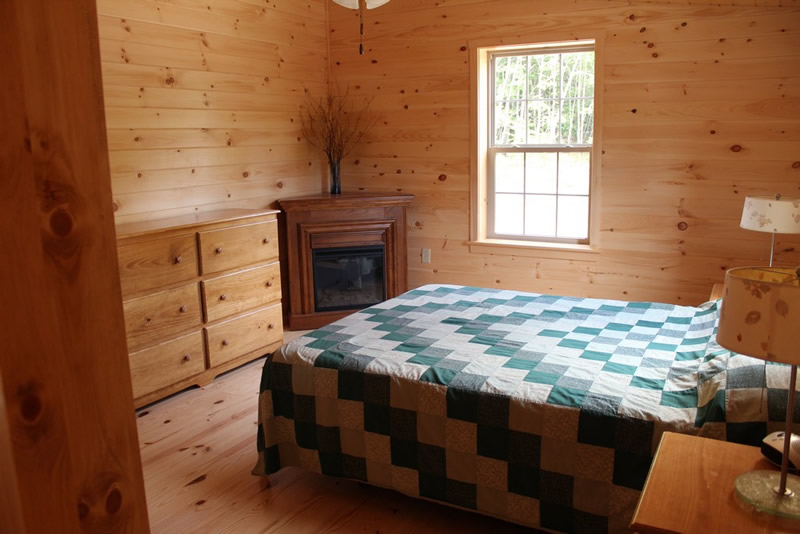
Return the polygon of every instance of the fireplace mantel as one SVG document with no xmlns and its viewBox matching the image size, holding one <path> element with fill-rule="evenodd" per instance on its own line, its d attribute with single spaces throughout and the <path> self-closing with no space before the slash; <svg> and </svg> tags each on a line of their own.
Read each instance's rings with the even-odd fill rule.
<svg viewBox="0 0 800 534">
<path fill-rule="evenodd" d="M 415 196 L 409 194 L 357 192 L 338 195 L 324 194 L 278 200 L 286 216 L 286 254 L 288 283 L 284 284 L 289 291 L 287 324 L 289 329 L 297 330 L 317 328 L 352 313 L 355 309 L 319 312 L 315 309 L 313 263 L 313 250 L 382 245 L 385 253 L 384 278 L 386 298 L 394 297 L 407 290 L 406 208 Z"/>
</svg>

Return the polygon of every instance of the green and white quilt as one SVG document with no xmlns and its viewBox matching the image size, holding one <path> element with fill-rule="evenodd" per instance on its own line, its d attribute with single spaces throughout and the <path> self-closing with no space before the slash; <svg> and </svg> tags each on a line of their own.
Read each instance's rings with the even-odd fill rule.
<svg viewBox="0 0 800 534">
<path fill-rule="evenodd" d="M 719 301 L 708 302 L 698 307 L 566 297 L 450 285 L 426 285 L 349 316 L 292 341 L 274 353 L 265 363 L 259 400 L 258 463 L 253 473 L 266 475 L 291 464 L 332 476 L 354 479 L 495 516 L 521 524 L 559 531 L 613 532 L 627 529 L 661 434 L 667 430 L 755 444 L 768 432 L 782 427 L 787 396 L 788 367 L 730 353 L 715 343 Z"/>
</svg>

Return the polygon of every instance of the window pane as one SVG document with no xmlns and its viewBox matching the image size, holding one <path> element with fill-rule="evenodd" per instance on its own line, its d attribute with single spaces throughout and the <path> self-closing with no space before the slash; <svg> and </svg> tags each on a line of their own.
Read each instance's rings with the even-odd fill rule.
<svg viewBox="0 0 800 534">
<path fill-rule="evenodd" d="M 520 194 L 495 194 L 495 233 L 509 235 L 522 235 L 523 231 L 523 201 L 524 195 Z"/>
<path fill-rule="evenodd" d="M 494 117 L 495 125 L 495 144 L 502 145 L 523 144 L 525 140 L 526 129 L 525 128 L 525 106 L 524 102 L 512 101 L 498 101 L 495 106 L 495 113 Z"/>
<path fill-rule="evenodd" d="M 528 85 L 528 99 L 555 99 L 559 98 L 559 81 L 560 77 L 559 54 L 537 54 L 528 56 L 529 60 Z"/>
<path fill-rule="evenodd" d="M 556 237 L 556 196 L 534 195 L 526 195 L 525 218 L 525 234 L 531 236 L 552 237 Z"/>
<path fill-rule="evenodd" d="M 528 144 L 555 144 L 559 143 L 559 126 L 558 122 L 559 108 L 559 100 L 537 100 L 528 102 Z"/>
<path fill-rule="evenodd" d="M 584 239 L 588 237 L 588 208 L 589 206 L 588 197 L 580 197 L 558 196 L 558 233 L 557 237 Z"/>
<path fill-rule="evenodd" d="M 557 45 L 551 48 L 532 48 L 520 51 L 515 55 L 493 56 L 492 63 L 493 100 L 489 102 L 491 113 L 490 146 L 496 147 L 490 160 L 492 227 L 490 234 L 498 236 L 553 239 L 567 241 L 588 239 L 591 152 L 574 146 L 589 146 L 593 143 L 595 75 L 595 55 L 593 51 L 576 51 Z"/>
<path fill-rule="evenodd" d="M 562 54 L 562 65 L 561 69 L 562 87 L 562 91 L 561 98 L 593 98 L 594 92 L 594 52 L 577 52 L 575 53 L 566 53 Z"/>
<path fill-rule="evenodd" d="M 524 182 L 523 153 L 497 153 L 495 161 L 495 192 L 503 192 L 524 193 Z"/>
<path fill-rule="evenodd" d="M 558 194 L 570 194 L 589 195 L 590 173 L 589 164 L 590 160 L 590 156 L 588 152 L 563 152 L 559 154 L 558 169 Z"/>
<path fill-rule="evenodd" d="M 561 102 L 561 125 L 560 123 L 561 142 L 565 144 L 591 144 L 593 140 L 593 99 L 570 99 Z"/>
<path fill-rule="evenodd" d="M 525 98 L 526 66 L 526 56 L 507 56 L 495 58 L 495 100 L 519 100 Z"/>
<path fill-rule="evenodd" d="M 525 154 L 525 166 L 526 192 L 531 193 L 542 193 L 555 194 L 557 182 L 557 153 L 544 153 L 532 152 Z"/>
</svg>

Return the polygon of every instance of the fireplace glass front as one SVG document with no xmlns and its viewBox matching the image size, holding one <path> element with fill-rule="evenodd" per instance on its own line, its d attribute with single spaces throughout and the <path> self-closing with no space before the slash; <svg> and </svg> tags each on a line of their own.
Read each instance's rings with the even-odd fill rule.
<svg viewBox="0 0 800 534">
<path fill-rule="evenodd" d="M 315 312 L 361 309 L 383 301 L 386 297 L 384 274 L 385 254 L 383 245 L 314 249 L 313 256 L 314 300 Z"/>
</svg>

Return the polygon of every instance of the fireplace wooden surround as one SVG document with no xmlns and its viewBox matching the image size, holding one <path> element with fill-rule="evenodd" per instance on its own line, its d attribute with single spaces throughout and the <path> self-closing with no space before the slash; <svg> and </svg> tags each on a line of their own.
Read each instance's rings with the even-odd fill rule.
<svg viewBox="0 0 800 534">
<path fill-rule="evenodd" d="M 288 289 L 288 308 L 287 321 L 289 330 L 300 330 L 317 328 L 352 313 L 357 309 L 317 311 L 315 301 L 314 251 L 379 246 L 384 250 L 383 280 L 386 299 L 391 298 L 407 290 L 406 208 L 415 196 L 408 194 L 345 193 L 338 195 L 332 195 L 326 194 L 279 200 L 280 207 L 285 212 L 287 277 L 284 287 Z"/>
</svg>

